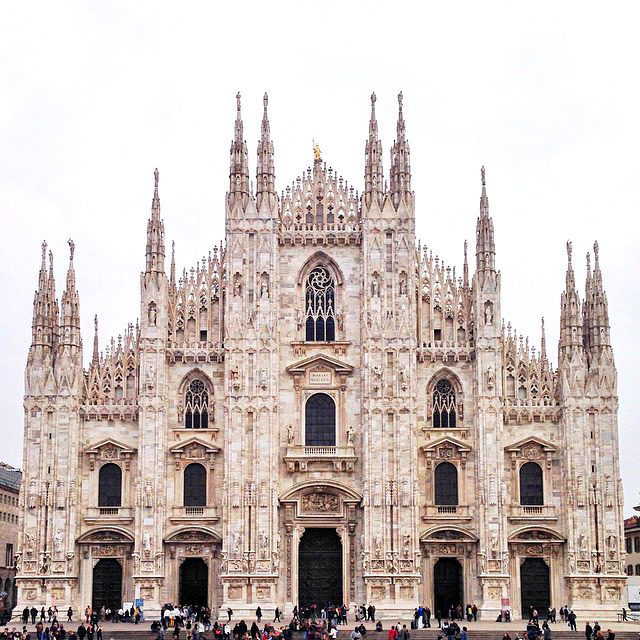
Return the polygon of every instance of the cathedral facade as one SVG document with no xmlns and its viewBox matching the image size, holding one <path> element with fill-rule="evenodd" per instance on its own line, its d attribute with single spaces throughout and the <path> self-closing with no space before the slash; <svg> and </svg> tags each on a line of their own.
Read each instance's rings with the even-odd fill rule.
<svg viewBox="0 0 640 640">
<path fill-rule="evenodd" d="M 140 320 L 100 352 L 97 319 L 91 363 L 84 367 L 72 241 L 65 288 L 57 303 L 51 254 L 43 247 L 25 380 L 24 470 L 17 561 L 18 607 L 112 607 L 142 599 L 147 616 L 157 614 L 164 603 L 208 604 L 213 610 L 241 615 L 318 603 L 374 604 L 379 615 L 406 616 L 420 603 L 445 613 L 450 605 L 476 603 L 483 618 L 567 604 L 579 614 L 606 619 L 622 607 L 624 590 L 623 499 L 618 458 L 616 373 L 597 245 L 582 296 L 575 283 L 570 243 L 561 310 L 557 369 L 551 369 L 543 334 L 539 349 L 504 325 L 494 234 L 483 168 L 474 271 L 469 272 L 466 244 L 462 276 L 417 244 L 410 160 L 401 97 L 386 187 L 373 95 L 362 194 L 325 164 L 317 147 L 312 167 L 278 195 L 275 186 L 274 152 L 265 101 L 253 193 L 239 97 L 231 151 L 225 242 L 179 277 L 172 255 L 167 273 L 157 173 L 147 233 L 145 268 L 141 275 Z"/>
</svg>

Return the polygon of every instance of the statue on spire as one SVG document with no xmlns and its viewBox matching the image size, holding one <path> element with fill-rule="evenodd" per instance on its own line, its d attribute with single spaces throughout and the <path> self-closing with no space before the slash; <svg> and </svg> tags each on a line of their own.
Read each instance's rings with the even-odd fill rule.
<svg viewBox="0 0 640 640">
<path fill-rule="evenodd" d="M 73 261 L 75 248 L 75 244 L 71 238 L 68 240 L 68 244 L 70 248 L 70 261 Z"/>
<path fill-rule="evenodd" d="M 155 189 L 158 189 L 159 181 L 159 172 L 157 167 L 154 171 L 154 185 Z"/>
<path fill-rule="evenodd" d="M 241 94 L 239 91 L 236 95 L 237 103 L 237 112 L 240 113 L 241 109 Z"/>
</svg>

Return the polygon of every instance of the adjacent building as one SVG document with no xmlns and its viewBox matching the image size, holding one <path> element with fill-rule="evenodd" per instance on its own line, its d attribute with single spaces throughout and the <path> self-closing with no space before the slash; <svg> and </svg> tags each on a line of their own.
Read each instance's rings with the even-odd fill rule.
<svg viewBox="0 0 640 640">
<path fill-rule="evenodd" d="M 415 234 L 415 216 L 430 217 L 427 197 L 417 212 L 401 93 L 396 133 L 385 181 L 374 94 L 364 157 L 364 182 L 360 194 L 314 150 L 313 164 L 281 192 L 276 191 L 274 151 L 265 96 L 254 189 L 251 183 L 239 94 L 225 207 L 225 240 L 191 268 L 178 272 L 172 251 L 168 270 L 157 169 L 140 281 L 140 319 L 100 350 L 97 318 L 89 367 L 84 366 L 73 241 L 63 294 L 58 302 L 52 255 L 43 244 L 25 381 L 24 484 L 18 564 L 19 606 L 101 607 L 141 598 L 151 616 L 166 602 L 202 604 L 243 615 L 316 603 L 375 604 L 379 616 L 409 616 L 420 602 L 445 612 L 450 605 L 476 603 L 483 617 L 493 619 L 506 607 L 515 615 L 567 604 L 583 619 L 613 617 L 622 607 L 626 579 L 621 486 L 618 456 L 617 381 L 598 244 L 588 258 L 584 292 L 578 293 L 570 242 L 560 298 L 558 367 L 552 368 L 543 331 L 538 348 L 503 319 L 500 264 L 483 167 L 475 232 L 475 268 L 468 264 L 466 242 L 459 271 L 419 244 Z M 524 244 L 520 256 L 534 267 L 541 255 Z M 464 214 L 454 222 L 473 233 L 471 216 Z"/>
<path fill-rule="evenodd" d="M 633 516 L 624 520 L 624 524 L 626 559 L 626 573 L 628 577 L 627 586 L 627 594 L 629 606 L 632 610 L 640 611 L 640 516 Z M 640 511 L 640 506 L 635 508 Z"/>
<path fill-rule="evenodd" d="M 6 464 L 0 462 L 0 594 L 5 594 L 0 597 L 0 609 L 11 609 L 15 606 L 17 599 L 17 588 L 15 582 L 16 571 L 15 564 L 15 555 L 18 549 L 19 523 L 20 508 L 19 501 L 21 478 L 21 471 Z"/>
</svg>

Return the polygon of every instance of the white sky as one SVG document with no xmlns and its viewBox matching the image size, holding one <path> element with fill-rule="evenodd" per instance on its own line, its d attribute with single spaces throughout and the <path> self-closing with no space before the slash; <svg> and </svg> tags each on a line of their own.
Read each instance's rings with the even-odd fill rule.
<svg viewBox="0 0 640 640">
<path fill-rule="evenodd" d="M 268 91 L 278 190 L 282 189 L 312 162 L 312 138 L 320 143 L 325 161 L 361 190 L 371 91 L 378 95 L 377 110 L 387 172 L 389 148 L 395 134 L 398 91 L 402 89 L 416 195 L 418 237 L 447 263 L 461 268 L 463 239 L 469 239 L 472 250 L 480 190 L 479 167 L 485 164 L 503 286 L 504 318 L 539 344 L 541 315 L 545 315 L 550 356 L 557 362 L 559 300 L 564 284 L 566 239 L 572 239 L 577 280 L 584 288 L 585 256 L 598 238 L 619 376 L 621 454 L 627 516 L 640 499 L 636 414 L 640 412 L 636 368 L 640 363 L 637 321 L 640 263 L 637 246 L 640 191 L 640 140 L 639 37 L 640 5 L 636 2 L 325 2 L 216 3 L 108 2 L 3 3 L 0 9 L 0 209 L 4 223 L 0 243 L 1 282 L 0 459 L 21 467 L 23 374 L 31 333 L 32 302 L 44 237 L 54 252 L 58 296 L 62 293 L 68 258 L 67 238 L 74 238 L 86 361 L 90 357 L 94 312 L 100 317 L 101 349 L 139 315 L 139 273 L 144 266 L 145 235 L 152 194 L 154 168 L 158 166 L 168 249 L 175 239 L 178 269 L 191 266 L 223 238 L 224 203 L 237 90 L 242 92 L 245 129 L 253 175 L 264 91 Z"/>
</svg>

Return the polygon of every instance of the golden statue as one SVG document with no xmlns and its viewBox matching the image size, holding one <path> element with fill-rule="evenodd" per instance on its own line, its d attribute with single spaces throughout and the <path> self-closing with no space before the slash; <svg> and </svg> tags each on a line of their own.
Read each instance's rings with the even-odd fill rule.
<svg viewBox="0 0 640 640">
<path fill-rule="evenodd" d="M 319 145 L 316 143 L 314 147 L 314 151 L 315 157 L 316 160 L 320 160 L 321 155 L 321 151 Z"/>
</svg>

